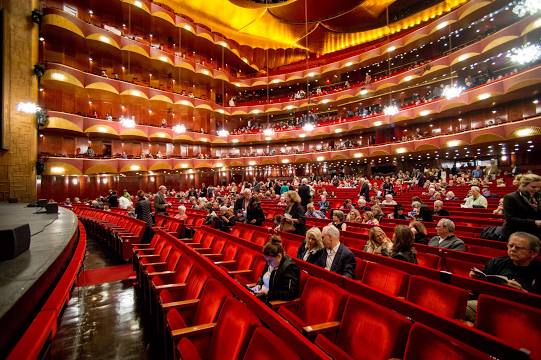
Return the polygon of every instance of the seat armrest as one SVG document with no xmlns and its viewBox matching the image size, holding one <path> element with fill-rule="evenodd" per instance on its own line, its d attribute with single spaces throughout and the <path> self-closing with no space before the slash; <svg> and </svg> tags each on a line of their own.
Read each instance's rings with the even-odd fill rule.
<svg viewBox="0 0 541 360">
<path fill-rule="evenodd" d="M 210 332 L 216 327 L 216 323 L 206 323 L 208 324 L 204 324 L 173 330 L 171 331 L 171 335 L 174 339 L 175 338 L 183 336 L 189 336 L 209 333 Z"/>
<path fill-rule="evenodd" d="M 154 248 L 144 248 L 142 249 L 133 249 L 133 251 L 137 253 L 142 252 L 149 251 L 153 251 L 156 249 Z M 137 245 L 136 243 L 135 245 Z"/>
<path fill-rule="evenodd" d="M 193 249 L 199 252 L 207 252 L 213 250 L 210 248 L 203 248 L 193 247 Z"/>
<path fill-rule="evenodd" d="M 175 273 L 175 271 L 162 271 L 158 272 L 151 272 L 146 275 L 150 277 L 156 276 L 169 275 L 171 275 Z"/>
<path fill-rule="evenodd" d="M 222 254 L 220 253 L 206 253 L 202 254 L 203 256 L 211 258 L 217 258 L 222 256 Z"/>
<path fill-rule="evenodd" d="M 162 266 L 168 264 L 165 262 L 156 262 L 152 263 L 141 263 L 140 265 L 145 267 L 148 266 Z"/>
<path fill-rule="evenodd" d="M 180 308 L 185 308 L 194 306 L 199 303 L 200 299 L 191 299 L 187 300 L 179 301 L 161 304 L 163 309 L 175 308 L 179 309 Z"/>
<path fill-rule="evenodd" d="M 278 300 L 270 301 L 269 303 L 273 309 L 276 309 L 282 306 L 289 306 L 296 305 L 300 303 L 300 298 L 296 298 L 298 299 L 290 300 Z"/>
<path fill-rule="evenodd" d="M 303 331 L 307 334 L 310 335 L 315 335 L 320 333 L 337 329 L 340 325 L 340 322 L 339 322 L 333 321 L 335 322 L 328 322 L 317 324 L 307 326 L 303 327 Z"/>
<path fill-rule="evenodd" d="M 217 265 L 232 265 L 236 263 L 236 260 L 224 260 L 222 261 L 215 261 L 214 264 Z"/>
<path fill-rule="evenodd" d="M 159 285 L 155 286 L 155 289 L 159 290 L 172 289 L 182 289 L 186 287 L 186 283 L 172 283 L 174 284 L 169 284 Z"/>
<path fill-rule="evenodd" d="M 248 274 L 252 272 L 252 270 L 250 269 L 245 269 L 241 270 L 236 270 L 228 271 L 228 274 L 232 275 L 241 274 Z"/>
<path fill-rule="evenodd" d="M 147 258 L 158 257 L 161 255 L 155 254 L 143 254 L 145 255 L 140 255 L 137 257 L 142 258 Z"/>
</svg>

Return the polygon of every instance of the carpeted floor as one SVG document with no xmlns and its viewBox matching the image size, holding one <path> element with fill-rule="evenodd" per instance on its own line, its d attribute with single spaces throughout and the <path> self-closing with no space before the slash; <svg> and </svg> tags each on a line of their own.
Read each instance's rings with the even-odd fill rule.
<svg viewBox="0 0 541 360">
<path fill-rule="evenodd" d="M 79 276 L 77 286 L 86 286 L 95 285 L 108 282 L 113 282 L 123 280 L 127 280 L 134 274 L 133 269 L 131 264 L 123 264 L 125 265 L 109 266 L 95 269 L 83 270 Z"/>
</svg>

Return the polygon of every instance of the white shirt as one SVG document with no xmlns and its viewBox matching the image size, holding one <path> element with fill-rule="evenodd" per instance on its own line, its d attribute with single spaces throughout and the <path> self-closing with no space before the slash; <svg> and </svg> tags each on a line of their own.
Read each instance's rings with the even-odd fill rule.
<svg viewBox="0 0 541 360">
<path fill-rule="evenodd" d="M 325 269 L 330 270 L 331 270 L 332 264 L 334 260 L 335 256 L 340 245 L 340 242 L 338 242 L 338 244 L 332 249 L 327 249 L 327 256 Z"/>
<path fill-rule="evenodd" d="M 122 209 L 126 209 L 130 206 L 132 206 L 132 202 L 130 200 L 123 196 L 122 196 L 118 198 L 119 204 L 119 208 Z"/>
</svg>

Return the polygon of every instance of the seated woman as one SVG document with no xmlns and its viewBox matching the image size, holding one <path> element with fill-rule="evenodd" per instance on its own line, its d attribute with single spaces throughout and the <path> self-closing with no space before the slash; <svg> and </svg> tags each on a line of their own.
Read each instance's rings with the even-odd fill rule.
<svg viewBox="0 0 541 360">
<path fill-rule="evenodd" d="M 389 239 L 381 228 L 377 226 L 370 228 L 368 236 L 368 240 L 364 248 L 364 251 L 375 254 L 386 256 L 390 255 L 393 244 L 391 240 Z"/>
<path fill-rule="evenodd" d="M 263 254 L 267 263 L 260 278 L 257 283 L 257 285 L 250 289 L 256 296 L 265 302 L 269 302 L 275 300 L 293 300 L 298 296 L 299 290 L 300 271 L 298 267 L 290 257 L 285 253 L 279 236 L 273 235 L 263 247 Z"/>
<path fill-rule="evenodd" d="M 181 205 L 178 208 L 178 213 L 173 217 L 176 219 L 185 221 L 187 219 L 186 208 L 185 206 Z"/>
<path fill-rule="evenodd" d="M 376 219 L 371 211 L 365 211 L 362 216 L 363 218 L 362 223 L 365 224 L 377 226 L 379 225 L 379 221 Z"/>
<path fill-rule="evenodd" d="M 385 215 L 382 210 L 380 205 L 379 205 L 376 204 L 371 207 L 371 212 L 372 212 L 375 219 L 379 222 L 385 217 Z"/>
<path fill-rule="evenodd" d="M 332 214 L 332 222 L 328 225 L 332 225 L 334 226 L 340 231 L 346 231 L 347 227 L 346 223 L 344 222 L 345 218 L 345 213 L 339 210 L 335 210 Z"/>
<path fill-rule="evenodd" d="M 416 253 L 415 249 L 413 248 L 414 238 L 413 234 L 409 227 L 405 225 L 396 225 L 392 240 L 393 241 L 393 245 L 390 256 L 393 258 L 415 264 L 417 264 Z"/>
<path fill-rule="evenodd" d="M 347 198 L 340 208 L 340 210 L 344 210 L 348 211 L 352 209 L 352 200 Z"/>
<path fill-rule="evenodd" d="M 326 263 L 327 254 L 324 248 L 322 240 L 322 235 L 320 229 L 316 227 L 312 227 L 307 231 L 305 239 L 301 246 L 298 250 L 297 254 L 297 258 L 316 265 L 321 267 L 325 267 Z"/>
<path fill-rule="evenodd" d="M 500 198 L 499 203 L 496 209 L 494 211 L 493 209 L 493 214 L 498 215 L 503 215 L 504 213 L 504 208 L 503 204 L 504 202 L 504 198 Z"/>
<path fill-rule="evenodd" d="M 423 223 L 419 221 L 411 221 L 409 225 L 410 230 L 411 230 L 414 235 L 414 242 L 417 243 L 424 244 L 428 244 L 428 240 L 429 240 L 427 237 L 428 233 Z"/>
<path fill-rule="evenodd" d="M 389 214 L 388 218 L 395 219 L 406 220 L 408 215 L 404 214 L 404 208 L 400 205 L 396 205 L 394 208 L 393 213 Z"/>
<path fill-rule="evenodd" d="M 362 220 L 362 218 L 359 211 L 356 209 L 352 208 L 346 217 L 346 222 L 360 223 Z"/>
</svg>

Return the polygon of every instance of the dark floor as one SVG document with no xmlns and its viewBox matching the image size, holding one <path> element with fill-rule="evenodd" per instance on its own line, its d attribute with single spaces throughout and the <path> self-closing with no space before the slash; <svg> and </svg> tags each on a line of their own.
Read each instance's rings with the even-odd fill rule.
<svg viewBox="0 0 541 360">
<path fill-rule="evenodd" d="M 149 359 L 154 358 L 147 347 L 148 339 L 141 317 L 135 289 L 130 282 L 119 282 L 103 283 L 98 285 L 75 288 L 64 313 L 56 335 L 52 342 L 50 354 L 52 359 Z M 85 261 L 85 268 L 96 268 L 121 264 L 104 245 L 89 236 L 87 240 L 87 253 Z"/>
</svg>

